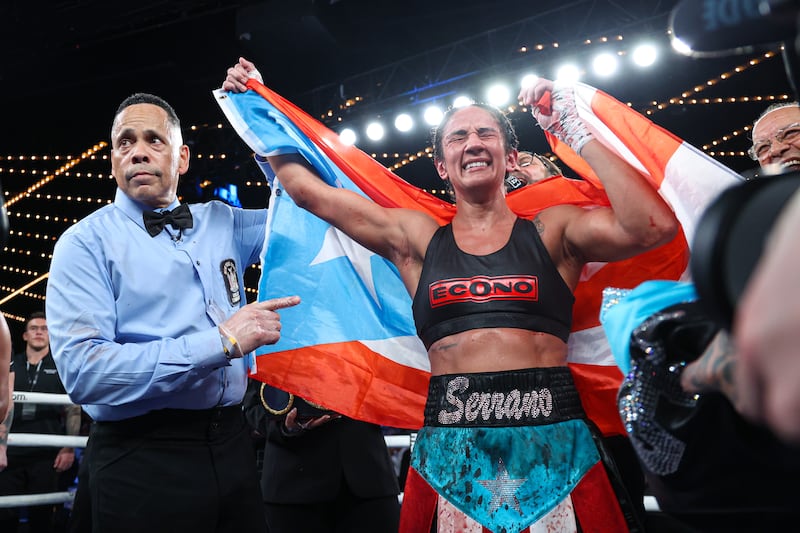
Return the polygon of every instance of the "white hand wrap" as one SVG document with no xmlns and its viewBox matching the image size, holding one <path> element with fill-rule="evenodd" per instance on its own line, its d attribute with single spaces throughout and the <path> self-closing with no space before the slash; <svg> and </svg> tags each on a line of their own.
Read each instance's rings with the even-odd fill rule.
<svg viewBox="0 0 800 533">
<path fill-rule="evenodd" d="M 255 68 L 246 74 L 249 76 L 247 77 L 256 79 L 259 82 L 263 84 L 263 78 L 259 71 Z"/>
<path fill-rule="evenodd" d="M 574 86 L 571 84 L 555 82 L 551 93 L 551 115 L 545 115 L 535 106 L 532 113 L 542 129 L 547 131 L 572 148 L 578 155 L 586 143 L 593 139 L 593 135 L 578 115 L 575 100 Z"/>
</svg>

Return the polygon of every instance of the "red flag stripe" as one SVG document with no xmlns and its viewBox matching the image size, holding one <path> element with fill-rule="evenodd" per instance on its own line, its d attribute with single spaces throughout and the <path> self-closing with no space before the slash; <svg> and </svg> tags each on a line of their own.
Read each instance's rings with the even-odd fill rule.
<svg viewBox="0 0 800 533">
<path fill-rule="evenodd" d="M 336 411 L 361 420 L 394 427 L 414 429 L 421 427 L 430 373 L 401 365 L 371 350 L 360 342 L 345 342 L 318 345 L 260 356 L 258 360 L 269 359 L 259 366 L 257 372 L 253 377 Z"/>
</svg>

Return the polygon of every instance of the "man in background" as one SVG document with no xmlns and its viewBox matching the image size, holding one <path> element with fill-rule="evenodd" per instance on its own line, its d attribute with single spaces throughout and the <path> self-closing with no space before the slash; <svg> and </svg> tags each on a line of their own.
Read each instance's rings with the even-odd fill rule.
<svg viewBox="0 0 800 533">
<path fill-rule="evenodd" d="M 509 193 L 515 190 L 538 182 L 551 177 L 562 175 L 561 169 L 553 162 L 545 156 L 533 152 L 525 151 L 520 151 L 518 155 L 518 160 L 514 167 L 507 175 L 505 179 L 506 192 Z"/>
<path fill-rule="evenodd" d="M 51 446 L 11 447 L 7 449 L 7 467 L 0 474 L 0 495 L 37 494 L 55 492 L 58 486 L 59 474 L 72 468 L 76 452 L 72 447 L 56 448 Z M 46 318 L 44 312 L 35 312 L 25 321 L 23 336 L 26 350 L 13 356 L 11 370 L 15 391 L 60 394 L 66 394 L 51 354 Z M 80 427 L 81 414 L 80 407 L 75 405 L 67 406 L 17 402 L 14 408 L 13 428 L 16 433 L 67 435 L 77 435 Z M 27 514 L 30 533 L 53 532 L 55 505 L 28 506 Z M 0 531 L 11 533 L 16 532 L 19 521 L 19 508 L 0 509 Z"/>
<path fill-rule="evenodd" d="M 380 426 L 348 418 L 314 406 L 297 397 L 283 393 L 278 402 L 274 396 L 281 391 L 251 379 L 244 401 L 245 416 L 256 431 L 265 437 L 261 483 L 265 513 L 270 533 L 395 533 L 399 525 L 398 479 L 390 459 Z"/>
</svg>

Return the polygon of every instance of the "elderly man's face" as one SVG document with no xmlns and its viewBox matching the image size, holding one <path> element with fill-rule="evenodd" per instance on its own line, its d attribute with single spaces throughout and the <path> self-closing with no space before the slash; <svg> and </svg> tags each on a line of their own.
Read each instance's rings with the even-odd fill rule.
<svg viewBox="0 0 800 533">
<path fill-rule="evenodd" d="M 177 127 L 170 124 L 166 111 L 154 104 L 145 103 L 132 105 L 126 108 L 117 116 L 112 129 L 112 150 L 111 154 L 112 172 L 120 189 L 131 198 L 153 208 L 167 207 L 175 200 L 179 176 L 187 171 L 189 162 L 189 151 L 187 146 L 182 144 L 180 133 Z"/>
<path fill-rule="evenodd" d="M 793 170 L 800 170 L 800 107 L 791 106 L 777 109 L 767 114 L 757 123 L 752 132 L 753 146 L 751 153 L 757 160 L 762 168 L 772 165 L 778 165 L 777 171 L 782 172 Z"/>
</svg>

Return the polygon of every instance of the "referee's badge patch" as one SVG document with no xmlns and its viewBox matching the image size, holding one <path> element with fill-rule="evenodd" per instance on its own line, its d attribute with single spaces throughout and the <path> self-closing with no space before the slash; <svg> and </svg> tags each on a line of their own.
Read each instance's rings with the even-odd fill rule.
<svg viewBox="0 0 800 533">
<path fill-rule="evenodd" d="M 220 268 L 227 291 L 228 300 L 232 306 L 238 306 L 241 300 L 239 279 L 234 259 L 225 259 L 220 263 Z"/>
</svg>

